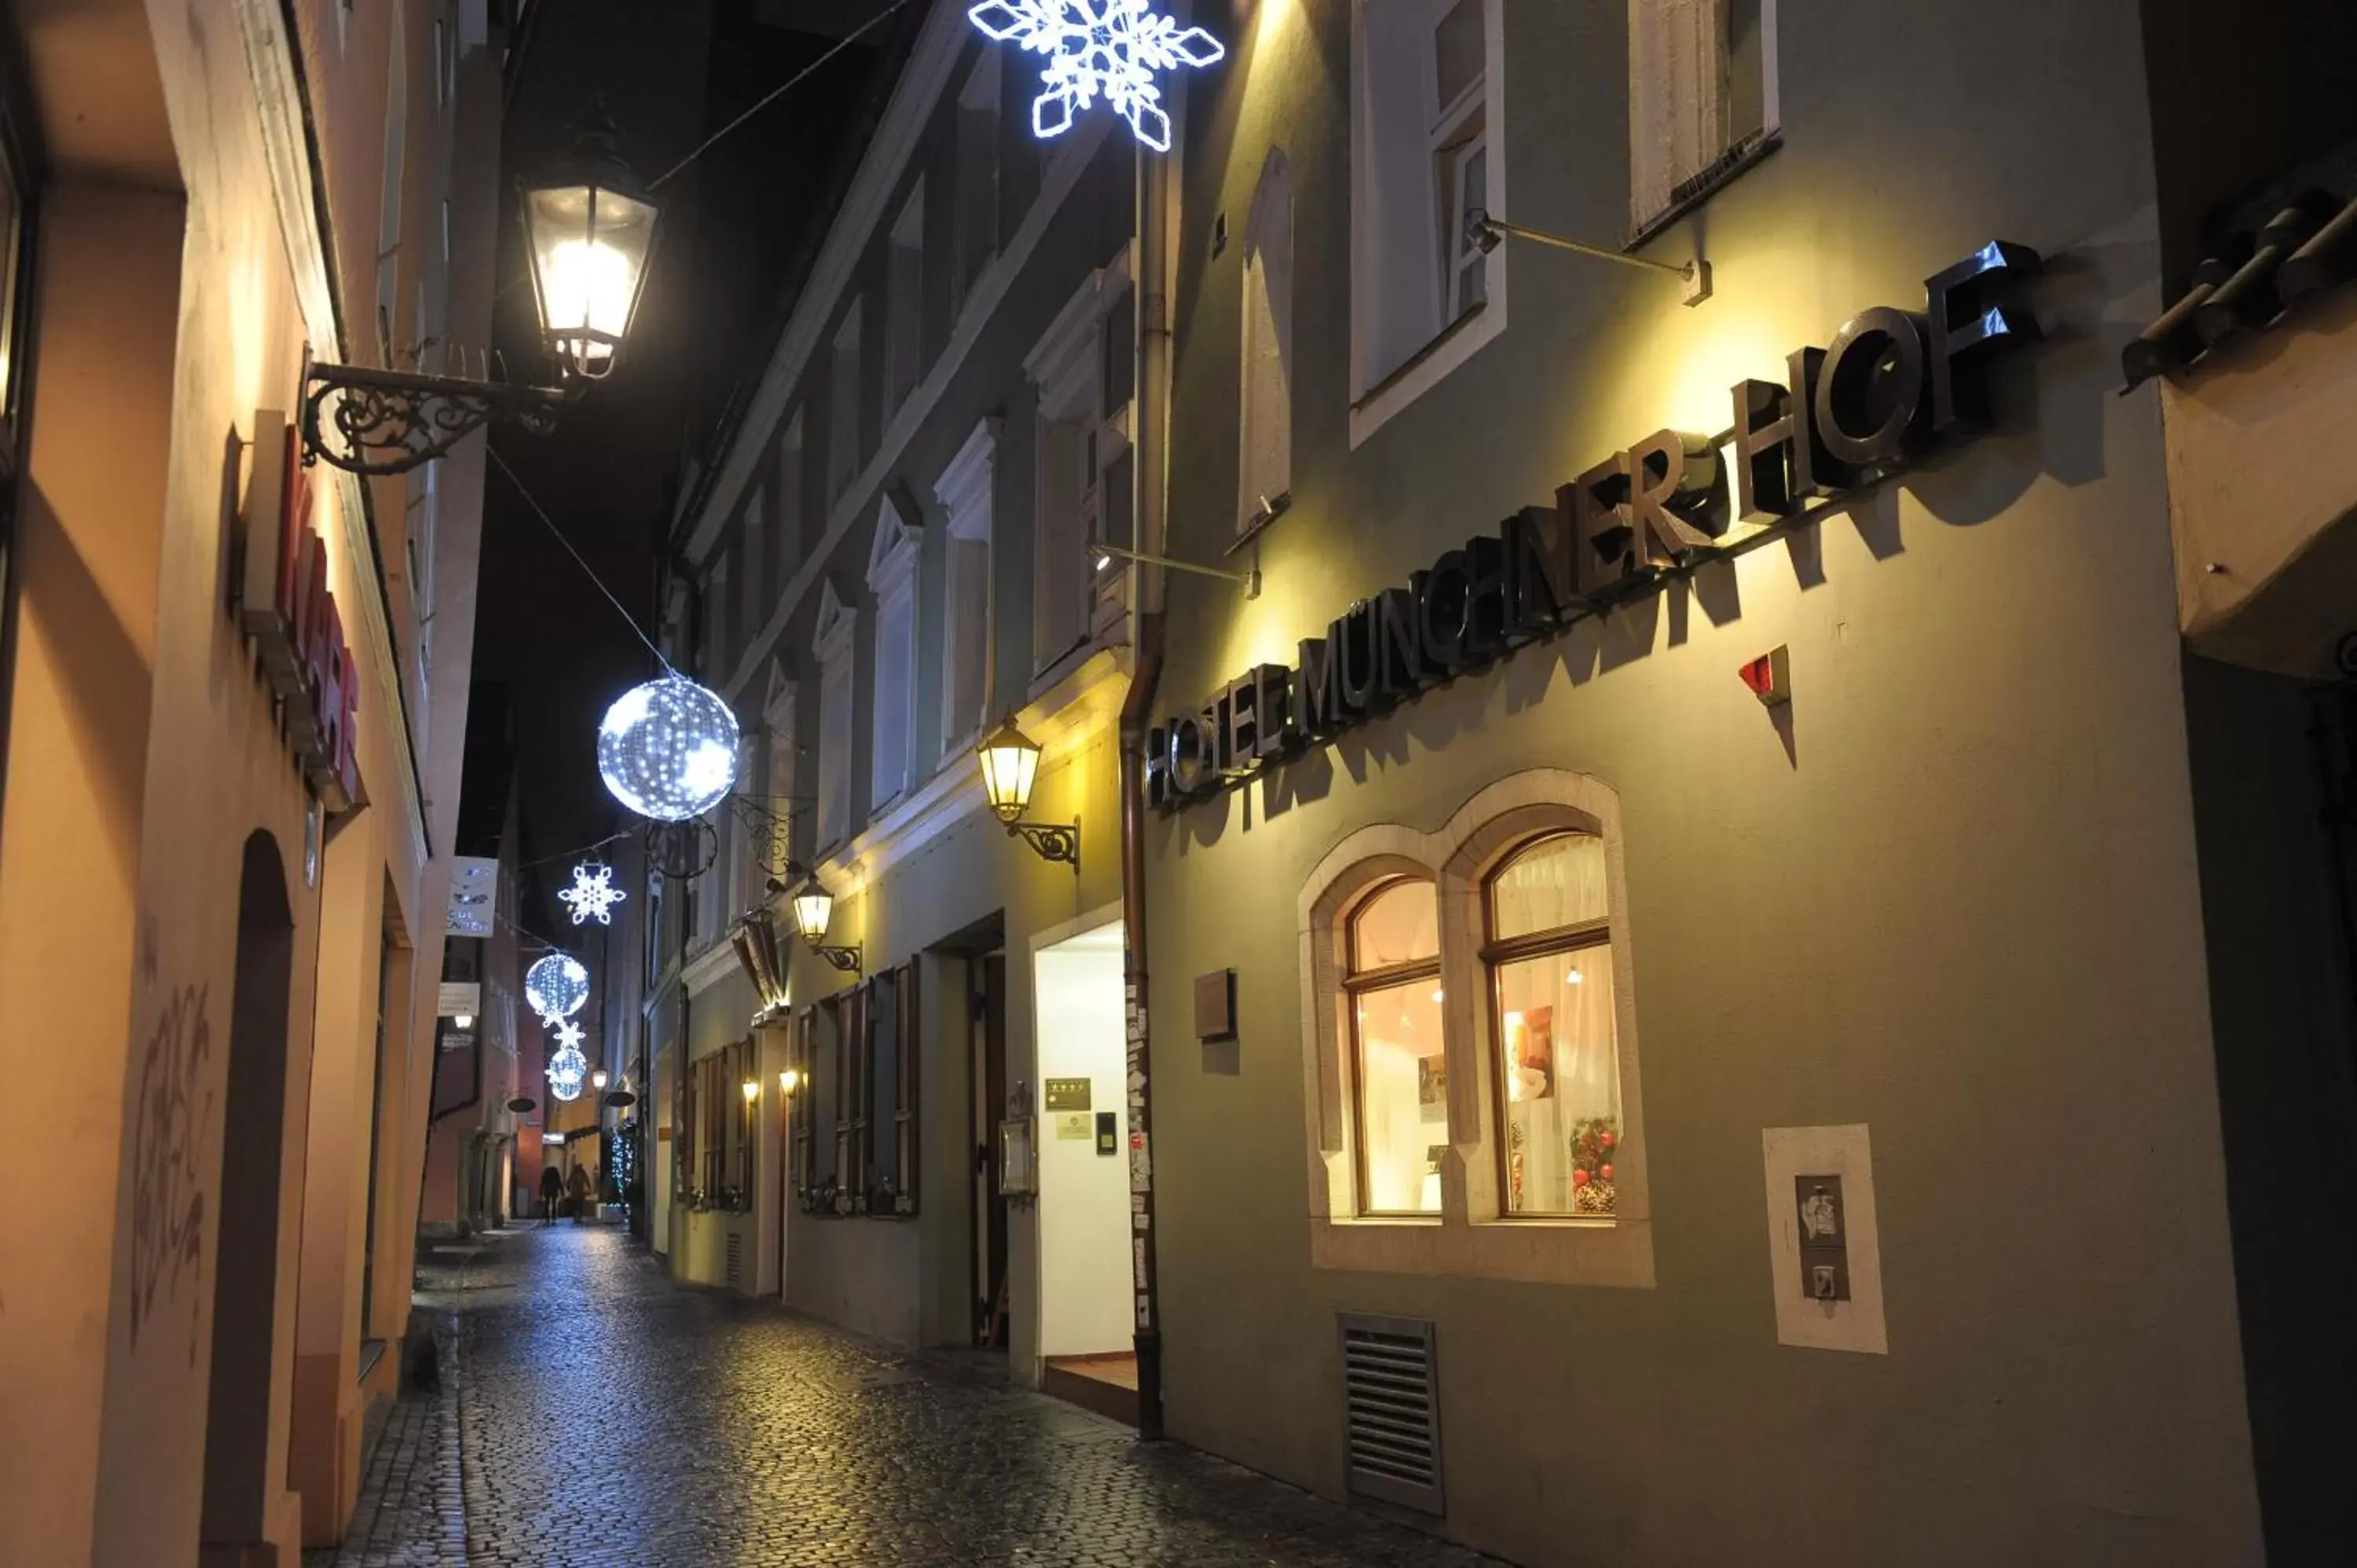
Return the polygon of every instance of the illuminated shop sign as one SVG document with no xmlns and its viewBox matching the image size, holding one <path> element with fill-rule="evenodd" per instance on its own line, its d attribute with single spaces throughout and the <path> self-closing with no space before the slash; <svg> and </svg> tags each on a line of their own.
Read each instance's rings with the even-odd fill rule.
<svg viewBox="0 0 2357 1568">
<path fill-rule="evenodd" d="M 1935 442 L 1975 427 L 1986 417 L 1987 350 L 2039 336 L 2038 322 L 2017 295 L 2040 265 L 2034 251 L 1996 241 L 1927 280 L 1923 314 L 1875 306 L 1851 318 L 1826 347 L 1793 350 L 1782 382 L 1746 380 L 1732 387 L 1733 428 L 1716 438 L 1661 430 L 1560 486 L 1554 508 L 1527 508 L 1334 618 L 1322 637 L 1301 639 L 1294 665 L 1266 664 L 1239 673 L 1197 712 L 1173 716 L 1150 731 L 1145 765 L 1148 803 L 1166 809 L 1210 795 L 1518 648 L 1650 590 L 1733 546 L 1808 521 L 1857 489 L 1900 471 Z"/>
<path fill-rule="evenodd" d="M 336 604 L 328 587 L 325 545 L 312 525 L 313 490 L 295 429 L 279 412 L 266 410 L 257 413 L 241 600 L 243 629 L 255 640 L 265 675 L 283 705 L 285 732 L 311 788 L 330 813 L 350 811 L 361 800 L 355 753 L 358 681 Z"/>
</svg>

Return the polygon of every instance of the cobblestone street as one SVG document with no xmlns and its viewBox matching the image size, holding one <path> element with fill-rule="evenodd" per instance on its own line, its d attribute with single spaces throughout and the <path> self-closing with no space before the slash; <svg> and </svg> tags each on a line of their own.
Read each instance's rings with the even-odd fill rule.
<svg viewBox="0 0 2357 1568">
<path fill-rule="evenodd" d="M 444 1380 L 440 1394 L 404 1401 L 388 1422 L 343 1551 L 309 1554 L 306 1568 L 405 1568 L 433 1564 L 1033 1564 L 1468 1568 L 1490 1561 L 1174 1444 L 1141 1446 L 1125 1427 L 1006 1383 L 1002 1374 L 955 1357 L 901 1353 L 763 1305 L 673 1284 L 613 1227 L 506 1230 L 425 1261 L 421 1303 L 436 1316 Z"/>
</svg>

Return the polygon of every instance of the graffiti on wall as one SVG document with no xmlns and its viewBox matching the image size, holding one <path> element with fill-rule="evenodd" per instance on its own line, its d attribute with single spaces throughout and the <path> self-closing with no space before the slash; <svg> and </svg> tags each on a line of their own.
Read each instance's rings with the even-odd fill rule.
<svg viewBox="0 0 2357 1568">
<path fill-rule="evenodd" d="M 130 1333 L 134 1349 L 155 1325 L 159 1305 L 168 1308 L 200 1272 L 207 1198 L 199 1180 L 200 1145 L 212 1107 L 213 1091 L 205 1085 L 211 1048 L 205 985 L 190 985 L 171 994 L 148 1041 L 139 1066 L 138 1092 L 134 1112 Z M 200 1295 L 190 1288 L 188 1312 L 189 1363 L 195 1363 Z"/>
</svg>

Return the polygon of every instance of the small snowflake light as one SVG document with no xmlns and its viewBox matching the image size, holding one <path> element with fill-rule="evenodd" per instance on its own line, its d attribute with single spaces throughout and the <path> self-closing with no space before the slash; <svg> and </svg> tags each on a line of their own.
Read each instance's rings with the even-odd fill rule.
<svg viewBox="0 0 2357 1568">
<path fill-rule="evenodd" d="M 1138 141 L 1157 151 L 1168 150 L 1171 131 L 1156 77 L 1183 67 L 1204 68 L 1224 58 L 1224 48 L 1201 27 L 1181 28 L 1174 19 L 1153 12 L 1149 0 L 983 0 L 970 8 L 969 18 L 986 36 L 1044 56 L 1041 93 L 1033 104 L 1034 133 L 1044 140 L 1063 134 L 1100 96 L 1128 122 Z"/>
<path fill-rule="evenodd" d="M 588 993 L 588 974 L 583 966 L 567 953 L 551 952 L 533 963 L 525 975 L 525 993 L 527 1002 L 543 1019 L 560 1020 L 581 1009 Z"/>
<path fill-rule="evenodd" d="M 721 696 L 684 677 L 673 674 L 631 688 L 609 706 L 601 723 L 597 749 L 601 778 L 616 799 L 640 817 L 679 822 L 698 816 L 726 798 L 735 783 L 740 732 L 735 714 Z"/>
<path fill-rule="evenodd" d="M 549 1027 L 549 1033 L 558 1043 L 561 1053 L 570 1051 L 577 1054 L 577 1047 L 585 1041 L 586 1034 L 582 1027 L 568 1019 L 561 1019 L 554 1022 Z"/>
<path fill-rule="evenodd" d="M 627 894 L 611 884 L 611 868 L 604 865 L 578 865 L 573 870 L 573 886 L 558 893 L 556 897 L 571 909 L 572 922 L 577 926 L 593 918 L 602 925 L 609 925 L 612 907 L 625 900 Z"/>
</svg>

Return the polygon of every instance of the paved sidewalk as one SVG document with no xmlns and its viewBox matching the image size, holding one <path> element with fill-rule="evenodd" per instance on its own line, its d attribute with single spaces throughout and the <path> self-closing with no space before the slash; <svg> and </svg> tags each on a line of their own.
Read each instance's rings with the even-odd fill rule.
<svg viewBox="0 0 2357 1568">
<path fill-rule="evenodd" d="M 1025 1390 L 958 1356 L 900 1353 L 758 1302 L 673 1284 L 614 1227 L 562 1227 L 500 1231 L 425 1265 L 420 1305 L 437 1315 L 443 1390 L 397 1407 L 374 1455 L 346 1547 L 307 1556 L 305 1568 L 423 1568 L 425 1564 L 759 1565 L 845 1564 L 878 1568 L 995 1564 L 1220 1568 L 1475 1568 L 1491 1561 L 1174 1444 L 1142 1445 L 1127 1429 Z"/>
</svg>

